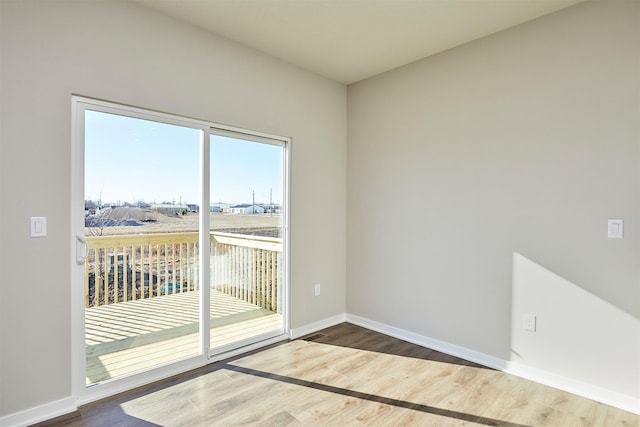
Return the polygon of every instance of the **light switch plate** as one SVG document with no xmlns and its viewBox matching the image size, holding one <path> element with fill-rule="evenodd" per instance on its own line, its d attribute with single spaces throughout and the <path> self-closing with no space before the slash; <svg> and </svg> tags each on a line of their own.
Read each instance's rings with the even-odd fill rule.
<svg viewBox="0 0 640 427">
<path fill-rule="evenodd" d="M 47 217 L 30 217 L 30 237 L 47 237 Z"/>
<path fill-rule="evenodd" d="M 523 319 L 523 329 L 527 331 L 536 332 L 536 316 L 532 314 L 524 314 Z"/>
<path fill-rule="evenodd" d="M 621 219 L 609 219 L 608 222 L 608 237 L 611 238 L 623 238 L 623 220 Z"/>
</svg>

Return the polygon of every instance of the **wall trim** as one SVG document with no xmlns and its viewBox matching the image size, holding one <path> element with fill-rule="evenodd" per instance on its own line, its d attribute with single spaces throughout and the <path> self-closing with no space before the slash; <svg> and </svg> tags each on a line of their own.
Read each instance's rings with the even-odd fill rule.
<svg viewBox="0 0 640 427">
<path fill-rule="evenodd" d="M 450 355 L 457 357 L 495 369 L 503 371 L 507 367 L 507 363 L 502 359 L 460 346 L 436 339 L 428 337 L 372 320 L 355 315 L 347 314 L 347 322 L 369 329 L 415 344 Z"/>
<path fill-rule="evenodd" d="M 291 328 L 289 332 L 289 339 L 296 339 L 301 337 L 315 332 L 347 321 L 347 315 L 344 313 L 337 315 L 296 328 Z"/>
<path fill-rule="evenodd" d="M 66 398 L 51 402 L 1 417 L 0 418 L 0 425 L 5 426 L 18 427 L 27 426 L 76 411 L 77 407 L 75 401 L 71 396 Z"/>
<path fill-rule="evenodd" d="M 640 415 L 640 406 L 637 398 L 601 388 L 597 386 L 565 377 L 546 371 L 524 365 L 520 363 L 508 361 L 480 352 L 433 338 L 428 337 L 352 314 L 346 314 L 347 322 L 406 341 L 479 364 L 532 381 L 561 390 L 630 412 Z"/>
<path fill-rule="evenodd" d="M 507 373 L 564 391 L 593 400 L 620 409 L 639 415 L 640 415 L 640 399 L 576 380 L 515 362 L 508 362 L 508 367 L 502 371 Z"/>
</svg>

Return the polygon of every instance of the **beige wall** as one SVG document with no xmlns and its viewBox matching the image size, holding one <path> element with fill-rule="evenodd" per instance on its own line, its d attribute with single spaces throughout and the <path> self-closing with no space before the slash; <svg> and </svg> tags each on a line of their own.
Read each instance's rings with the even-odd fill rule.
<svg viewBox="0 0 640 427">
<path fill-rule="evenodd" d="M 640 371 L 640 269 L 639 42 L 637 2 L 588 2 L 362 82 L 348 88 L 349 146 L 346 150 L 347 101 L 344 87 L 126 2 L 0 2 L 0 417 L 71 396 L 70 337 L 70 95 L 76 93 L 293 137 L 292 192 L 292 327 L 298 328 L 345 312 L 510 362 L 526 371 L 559 376 L 637 400 Z M 28 238 L 28 216 L 49 218 L 49 235 L 45 240 Z M 606 219 L 625 218 L 625 239 L 606 239 Z M 523 312 L 538 315 L 538 332 L 526 334 L 521 328 Z M 313 283 L 322 283 L 322 296 L 313 298 Z"/>
<path fill-rule="evenodd" d="M 504 360 L 517 370 L 565 380 L 577 387 L 589 387 L 629 403 L 640 399 L 640 95 L 640 4 L 636 1 L 586 2 L 350 86 L 348 92 L 348 262 L 347 313 Z M 625 239 L 607 239 L 608 218 L 624 218 Z M 537 314 L 538 332 L 522 331 L 523 313 Z"/>
<path fill-rule="evenodd" d="M 292 137 L 291 277 L 292 319 L 293 328 L 345 313 L 346 242 L 346 88 L 258 53 L 156 14 L 130 2 L 24 1 L 1 1 L 0 6 L 1 89 L 2 151 L 0 198 L 2 256 L 0 260 L 1 307 L 0 417 L 71 396 L 70 222 L 71 94 L 75 93 L 266 132 Z M 48 238 L 29 239 L 29 216 L 48 217 Z M 322 296 L 313 297 L 313 283 L 322 283 Z"/>
</svg>

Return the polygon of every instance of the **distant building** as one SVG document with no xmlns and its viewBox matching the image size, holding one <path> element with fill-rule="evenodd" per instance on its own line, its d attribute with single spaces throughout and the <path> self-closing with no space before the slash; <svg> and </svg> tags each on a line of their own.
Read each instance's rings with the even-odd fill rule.
<svg viewBox="0 0 640 427">
<path fill-rule="evenodd" d="M 221 213 L 219 212 L 225 213 L 229 213 L 230 211 L 231 205 L 227 203 L 215 203 L 210 205 L 210 212 L 215 213 Z"/>
<path fill-rule="evenodd" d="M 99 216 L 102 214 L 103 210 L 99 207 L 97 207 L 89 208 L 85 206 L 85 217 L 88 217 Z"/>
<path fill-rule="evenodd" d="M 264 206 L 265 210 L 265 213 L 272 214 L 280 214 L 282 211 L 282 209 L 280 205 L 274 204 L 269 204 Z"/>
<path fill-rule="evenodd" d="M 235 205 L 230 207 L 230 214 L 265 214 L 265 208 L 259 205 L 245 204 Z"/>
</svg>

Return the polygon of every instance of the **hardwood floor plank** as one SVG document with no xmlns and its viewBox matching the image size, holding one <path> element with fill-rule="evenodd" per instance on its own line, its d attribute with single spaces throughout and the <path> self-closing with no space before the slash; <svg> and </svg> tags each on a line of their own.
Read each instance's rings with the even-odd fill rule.
<svg viewBox="0 0 640 427">
<path fill-rule="evenodd" d="M 349 324 L 342 324 L 325 330 L 308 341 L 302 339 L 286 342 L 220 362 L 82 407 L 75 413 L 40 424 L 44 426 L 205 426 L 416 426 L 549 426 L 640 427 L 640 416 L 424 348 Z"/>
</svg>

